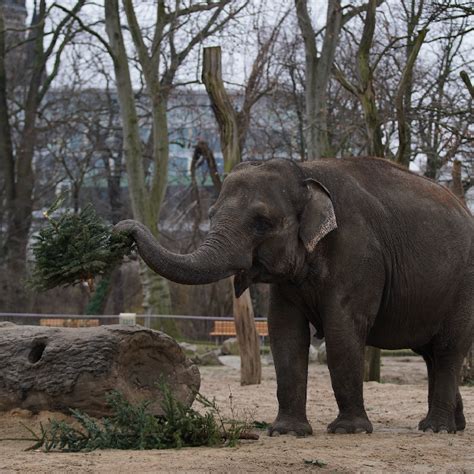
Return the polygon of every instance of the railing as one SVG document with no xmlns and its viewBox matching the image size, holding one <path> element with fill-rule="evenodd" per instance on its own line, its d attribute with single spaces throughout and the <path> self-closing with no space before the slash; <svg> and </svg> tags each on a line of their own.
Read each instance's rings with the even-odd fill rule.
<svg viewBox="0 0 474 474">
<path fill-rule="evenodd" d="M 0 322 L 8 321 L 20 325 L 31 325 L 61 327 L 87 327 L 103 325 L 135 322 L 145 327 L 160 330 L 182 340 L 190 341 L 216 343 L 216 337 L 212 335 L 215 321 L 234 321 L 233 317 L 229 316 L 222 317 L 210 316 L 180 315 L 156 315 L 125 313 L 121 315 L 88 315 L 66 314 L 32 313 L 6 313 L 0 313 Z M 266 322 L 267 318 L 255 318 L 255 322 Z"/>
</svg>

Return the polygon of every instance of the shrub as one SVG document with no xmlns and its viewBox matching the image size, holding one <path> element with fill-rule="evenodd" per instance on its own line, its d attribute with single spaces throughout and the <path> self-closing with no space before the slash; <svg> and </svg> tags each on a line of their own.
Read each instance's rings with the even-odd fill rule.
<svg viewBox="0 0 474 474">
<path fill-rule="evenodd" d="M 155 416 L 148 411 L 149 401 L 133 404 L 127 401 L 121 393 L 114 391 L 109 394 L 108 403 L 112 412 L 112 416 L 97 420 L 77 410 L 70 410 L 76 422 L 75 426 L 65 421 L 51 420 L 47 428 L 40 424 L 40 435 L 26 427 L 33 435 L 36 442 L 29 450 L 41 448 L 45 451 L 79 452 L 100 449 L 129 449 L 133 450 L 158 449 L 222 445 L 225 441 L 228 446 L 234 446 L 239 438 L 250 429 L 251 424 L 245 421 L 225 420 L 215 402 L 197 394 L 196 401 L 204 407 L 204 414 L 185 406 L 174 398 L 169 388 L 162 383 L 160 387 L 164 396 L 162 404 L 164 416 Z"/>
</svg>

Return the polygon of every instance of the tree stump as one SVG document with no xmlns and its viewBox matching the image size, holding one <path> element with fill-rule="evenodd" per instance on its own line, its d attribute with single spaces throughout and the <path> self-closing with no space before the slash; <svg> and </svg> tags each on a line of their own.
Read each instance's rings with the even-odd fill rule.
<svg viewBox="0 0 474 474">
<path fill-rule="evenodd" d="M 11 323 L 0 323 L 0 411 L 21 408 L 36 412 L 42 410 L 69 412 L 69 408 L 79 409 L 93 416 L 104 416 L 110 414 L 106 401 L 107 392 L 118 390 L 132 403 L 150 399 L 149 409 L 154 415 L 162 414 L 161 405 L 162 396 L 157 384 L 162 380 L 169 386 L 176 399 L 190 407 L 200 386 L 200 374 L 198 368 L 187 358 L 178 343 L 166 334 L 138 326 L 111 325 L 92 328 L 57 328 L 30 326 L 18 326 Z"/>
<path fill-rule="evenodd" d="M 370 346 L 366 346 L 365 353 L 365 360 L 364 381 L 373 381 L 380 382 L 381 380 L 380 376 L 381 356 L 381 349 Z"/>
</svg>

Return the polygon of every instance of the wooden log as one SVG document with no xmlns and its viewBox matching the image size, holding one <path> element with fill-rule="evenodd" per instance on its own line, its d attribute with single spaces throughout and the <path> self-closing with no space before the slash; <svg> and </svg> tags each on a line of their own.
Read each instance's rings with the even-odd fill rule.
<svg viewBox="0 0 474 474">
<path fill-rule="evenodd" d="M 239 345 L 241 364 L 241 385 L 261 384 L 261 372 L 260 343 L 258 334 L 256 329 L 252 304 L 249 290 L 247 289 L 239 298 L 233 297 L 233 313 L 235 322 L 237 339 Z M 233 283 L 233 276 L 231 280 Z"/>
<path fill-rule="evenodd" d="M 90 328 L 58 328 L 31 326 L 18 326 L 11 323 L 0 323 L 0 411 L 21 408 L 36 412 L 42 410 L 69 412 L 69 408 L 79 409 L 93 416 L 103 416 L 110 413 L 105 399 L 108 392 L 118 390 L 132 403 L 151 399 L 150 411 L 157 415 L 161 414 L 161 393 L 157 384 L 161 379 L 169 386 L 176 399 L 190 406 L 200 386 L 200 370 L 187 358 L 178 343 L 166 334 L 138 326 L 113 325 Z"/>
</svg>

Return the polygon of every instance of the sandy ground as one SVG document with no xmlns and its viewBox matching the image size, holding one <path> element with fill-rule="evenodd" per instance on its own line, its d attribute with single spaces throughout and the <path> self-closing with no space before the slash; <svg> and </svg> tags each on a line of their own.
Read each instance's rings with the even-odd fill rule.
<svg viewBox="0 0 474 474">
<path fill-rule="evenodd" d="M 258 441 L 245 441 L 235 448 L 199 448 L 157 451 L 99 451 L 83 454 L 24 452 L 31 443 L 27 441 L 11 441 L 4 438 L 19 438 L 27 436 L 21 422 L 33 427 L 52 415 L 45 413 L 33 416 L 24 412 L 0 415 L 0 472 L 49 472 L 136 472 L 272 472 L 320 471 L 341 472 L 474 472 L 474 387 L 462 387 L 468 426 L 462 434 L 444 434 L 422 433 L 416 430 L 418 421 L 426 412 L 426 376 L 423 361 L 414 357 L 398 358 L 384 358 L 382 370 L 383 383 L 365 383 L 365 397 L 368 414 L 374 426 L 374 434 L 340 435 L 327 435 L 326 426 L 337 415 L 336 406 L 330 383 L 327 367 L 315 364 L 310 366 L 308 401 L 308 417 L 314 429 L 314 435 L 307 438 L 297 438 L 290 436 L 271 438 L 262 432 Z M 262 385 L 240 387 L 238 369 L 226 366 L 202 368 L 202 393 L 209 397 L 215 397 L 224 412 L 229 412 L 229 396 L 231 392 L 234 408 L 240 415 L 251 414 L 255 420 L 271 422 L 276 414 L 277 404 L 275 395 L 276 385 L 273 367 L 264 367 Z M 305 460 L 326 463 L 323 467 L 307 464 Z"/>
</svg>

